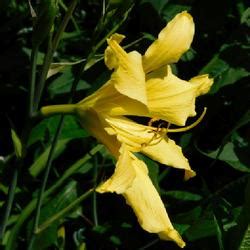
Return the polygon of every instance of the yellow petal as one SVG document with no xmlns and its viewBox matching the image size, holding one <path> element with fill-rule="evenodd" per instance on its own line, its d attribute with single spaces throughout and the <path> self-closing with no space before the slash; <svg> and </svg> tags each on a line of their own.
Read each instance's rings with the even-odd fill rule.
<svg viewBox="0 0 250 250">
<path fill-rule="evenodd" d="M 80 122 L 83 128 L 84 128 L 90 133 L 100 142 L 105 145 L 110 152 L 114 157 L 118 158 L 119 153 L 119 149 L 121 145 L 117 140 L 115 136 L 112 136 L 107 133 L 104 129 L 105 126 L 107 126 L 103 117 L 99 115 L 93 110 L 90 110 L 92 109 L 81 111 L 83 110 L 79 109 L 77 110 L 80 120 Z"/>
<path fill-rule="evenodd" d="M 191 169 L 187 159 L 184 156 L 180 146 L 176 145 L 174 141 L 168 138 L 162 136 L 166 135 L 157 134 L 157 131 L 151 131 L 150 127 L 138 124 L 126 118 L 122 117 L 107 117 L 106 121 L 109 127 L 105 130 L 111 135 L 116 135 L 119 142 L 127 145 L 130 151 L 137 152 L 141 152 L 154 160 L 166 165 L 176 168 L 185 170 L 185 180 L 195 176 L 195 172 Z"/>
<path fill-rule="evenodd" d="M 167 65 L 168 66 L 164 66 L 160 68 L 158 68 L 158 69 L 151 72 L 146 75 L 146 81 L 152 78 L 161 78 L 161 79 L 165 78 L 168 74 L 169 70 L 172 70 L 168 68 L 170 67 Z"/>
<path fill-rule="evenodd" d="M 127 150 L 126 146 L 124 146 L 121 151 L 121 155 L 117 164 L 115 172 L 111 178 L 97 188 L 97 192 L 103 193 L 104 192 L 115 192 L 124 196 L 127 203 L 131 206 L 137 217 L 139 222 L 143 229 L 151 233 L 158 233 L 162 239 L 175 241 L 180 247 L 186 246 L 181 237 L 173 227 L 170 221 L 167 213 L 159 195 L 151 181 L 148 175 L 148 171 L 146 165 Z"/>
<path fill-rule="evenodd" d="M 115 87 L 120 93 L 138 101 L 139 101 L 147 106 L 147 101 L 145 83 L 145 76 L 142 65 L 142 60 L 141 56 L 138 52 L 134 51 L 127 53 L 122 49 L 116 41 L 112 40 L 108 40 L 109 47 L 111 48 L 116 57 L 118 61 L 118 65 L 111 77 L 111 81 Z"/>
<path fill-rule="evenodd" d="M 193 85 L 196 86 L 196 96 L 198 96 L 206 94 L 210 89 L 213 83 L 213 79 L 211 77 L 210 79 L 208 74 L 203 74 L 205 75 L 200 75 L 192 78 L 188 81 Z"/>
<path fill-rule="evenodd" d="M 143 65 L 145 72 L 149 72 L 161 67 L 162 66 L 171 63 L 177 62 L 183 53 L 187 51 L 190 47 L 194 34 L 194 24 L 191 15 L 184 11 L 184 12 L 177 14 L 159 34 L 158 39 L 152 43 L 152 44 L 147 50 L 143 58 Z"/>
<path fill-rule="evenodd" d="M 168 138 L 164 138 L 161 140 L 157 142 L 159 143 L 154 143 L 154 141 L 150 144 L 143 147 L 141 152 L 143 153 L 154 160 L 166 165 L 176 168 L 185 170 L 185 180 L 186 180 L 196 175 L 195 174 L 195 173 L 191 168 L 188 161 L 184 156 L 182 152 L 182 148 L 177 145 L 176 145 L 174 141 Z"/>
<path fill-rule="evenodd" d="M 111 135 L 116 135 L 118 140 L 122 143 L 124 143 L 128 146 L 131 151 L 136 152 L 140 151 L 143 145 L 149 143 L 153 140 L 152 139 L 154 136 L 154 132 L 153 134 L 149 127 L 142 125 L 139 124 L 127 118 L 123 117 L 106 117 L 106 121 L 109 127 L 105 130 Z"/>
<path fill-rule="evenodd" d="M 180 79 L 172 74 L 170 67 L 168 67 L 168 72 L 167 76 L 163 79 L 159 78 L 151 78 L 146 82 L 148 102 L 148 106 L 150 114 L 150 116 L 156 117 L 167 121 L 173 124 L 179 125 L 181 126 L 185 125 L 187 118 L 196 114 L 195 109 L 196 85 Z"/>
<path fill-rule="evenodd" d="M 99 186 L 96 190 L 101 193 L 108 192 L 115 192 L 118 194 L 120 194 L 126 191 L 132 184 L 136 176 L 136 174 L 132 166 L 133 162 L 133 158 L 130 155 L 129 151 L 127 150 L 126 149 L 126 145 L 123 145 L 120 150 L 120 155 L 117 162 L 114 174 L 105 182 Z"/>
<path fill-rule="evenodd" d="M 110 80 L 99 89 L 91 95 L 79 102 L 78 105 L 79 109 L 84 110 L 90 109 L 95 109 L 96 112 L 105 114 L 109 116 L 126 115 L 144 115 L 148 113 L 148 109 L 145 105 L 138 101 L 130 98 L 118 92 Z"/>
<path fill-rule="evenodd" d="M 136 173 L 136 177 L 131 187 L 128 188 L 123 194 L 126 200 L 127 204 L 131 206 L 138 219 L 139 223 L 143 229 L 151 233 L 158 233 L 162 239 L 175 241 L 180 247 L 184 247 L 185 244 L 181 237 L 178 233 L 173 227 L 171 223 L 162 201 L 157 191 L 151 181 L 148 175 L 146 165 L 141 161 L 137 159 L 134 159 L 133 167 Z"/>
<path fill-rule="evenodd" d="M 104 60 L 106 65 L 110 70 L 118 67 L 118 60 L 112 49 L 108 46 L 105 51 L 104 56 Z M 109 40 L 113 40 L 120 44 L 121 42 L 125 37 L 126 36 L 116 33 L 109 38 Z"/>
</svg>

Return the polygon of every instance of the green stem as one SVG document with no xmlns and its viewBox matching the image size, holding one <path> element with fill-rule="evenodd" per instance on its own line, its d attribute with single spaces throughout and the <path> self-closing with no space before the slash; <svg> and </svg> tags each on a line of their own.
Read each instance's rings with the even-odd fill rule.
<svg viewBox="0 0 250 250">
<path fill-rule="evenodd" d="M 64 120 L 64 116 L 61 116 L 58 125 L 51 147 L 51 149 L 49 153 L 48 159 L 46 163 L 45 173 L 43 179 L 42 185 L 40 190 L 37 203 L 35 219 L 34 221 L 33 228 L 32 232 L 33 232 L 31 239 L 29 243 L 28 250 L 30 250 L 33 248 L 33 244 L 35 239 L 35 231 L 37 230 L 39 223 L 40 216 L 43 199 L 44 194 L 48 178 L 52 164 L 53 159 L 53 155 L 62 129 Z"/>
<path fill-rule="evenodd" d="M 25 153 L 26 141 L 27 143 L 28 136 L 30 129 L 30 119 L 32 118 L 33 110 L 34 95 L 35 87 L 36 76 L 37 58 L 39 47 L 40 46 L 35 46 L 32 48 L 31 57 L 31 74 L 30 79 L 29 94 L 28 111 L 28 115 L 26 118 L 26 123 L 24 127 L 23 134 L 22 142 L 23 146 L 23 150 L 22 154 Z M 7 199 L 6 208 L 4 212 L 3 219 L 0 228 L 0 242 L 3 239 L 7 225 L 11 211 L 13 204 L 15 195 L 15 191 L 19 174 L 19 170 L 21 166 L 23 163 L 23 157 L 22 159 L 18 159 L 18 163 L 17 161 L 18 166 L 15 167 L 12 178 L 10 186 L 8 192 L 8 197 Z"/>
<path fill-rule="evenodd" d="M 8 196 L 7 203 L 5 211 L 3 218 L 3 220 L 0 227 L 0 242 L 2 242 L 6 228 L 8 222 L 12 207 L 14 199 L 17 182 L 19 171 L 18 167 L 16 167 L 13 174 L 11 184 L 8 191 Z"/>
<path fill-rule="evenodd" d="M 79 26 L 78 26 L 77 22 L 76 22 L 74 17 L 72 16 L 71 15 L 71 20 L 74 26 L 74 27 L 77 32 L 80 32 Z M 66 13 L 68 11 L 68 7 L 66 6 L 62 0 L 59 2 L 59 3 Z"/>
<path fill-rule="evenodd" d="M 106 42 L 107 38 L 109 38 L 112 34 L 116 32 L 117 30 L 122 24 L 126 19 L 128 15 L 129 11 L 130 12 L 134 5 L 134 3 L 133 3 L 123 17 L 118 24 L 113 27 L 99 42 L 94 47 L 89 55 L 87 59 L 87 61 L 85 65 L 84 70 L 85 71 L 91 67 L 96 63 L 92 60 L 97 50 Z"/>
<path fill-rule="evenodd" d="M 97 226 L 98 226 L 98 219 L 97 206 L 97 202 L 96 191 L 94 191 L 93 194 L 92 201 L 93 209 L 93 213 L 94 225 Z M 97 175 L 98 163 L 97 158 L 95 155 L 94 168 L 94 174 L 93 178 L 94 184 L 94 189 L 96 188 L 97 184 Z"/>
<path fill-rule="evenodd" d="M 28 109 L 29 118 L 31 118 L 33 114 L 33 110 L 34 98 L 35 90 L 36 74 L 37 62 L 37 58 L 39 47 L 40 46 L 36 46 L 32 49 L 31 56 L 31 78 L 30 82 L 29 97 L 29 111 Z"/>
<path fill-rule="evenodd" d="M 53 57 L 53 55 L 58 46 L 59 42 L 66 27 L 70 19 L 77 4 L 78 0 L 72 0 L 67 12 L 66 13 L 62 22 L 59 27 L 57 32 L 51 44 L 49 43 L 48 49 L 44 60 L 43 67 L 40 78 L 39 80 L 35 97 L 34 110 L 36 112 L 39 106 L 39 105 L 42 95 L 47 77 L 48 71 L 50 67 Z"/>
<path fill-rule="evenodd" d="M 44 88 L 45 82 L 47 78 L 48 71 L 50 67 L 51 61 L 52 63 L 53 54 L 52 47 L 52 43 L 51 38 L 52 40 L 52 34 L 49 34 L 48 48 L 47 49 L 45 57 L 43 63 L 42 71 L 37 85 L 36 88 L 34 103 L 34 112 L 36 112 L 38 108 L 42 94 Z"/>
<path fill-rule="evenodd" d="M 69 212 L 78 205 L 84 200 L 92 193 L 94 192 L 94 189 L 90 189 L 79 197 L 68 206 L 63 209 L 59 212 L 48 219 L 42 224 L 38 227 L 35 233 L 38 234 L 44 230 L 48 227 L 54 222 L 62 217 Z"/>
<path fill-rule="evenodd" d="M 41 108 L 41 114 L 44 116 L 49 116 L 57 114 L 71 114 L 75 113 L 75 110 L 77 106 L 76 104 L 64 104 L 62 105 L 55 105 L 45 106 Z"/>
<path fill-rule="evenodd" d="M 81 167 L 88 161 L 98 152 L 103 148 L 103 145 L 97 145 L 87 154 L 81 159 L 79 160 L 69 168 L 66 171 L 61 178 L 57 180 L 57 182 L 47 190 L 44 193 L 43 198 L 44 202 L 48 202 L 48 197 L 52 194 L 59 188 L 63 185 L 66 180 L 71 176 Z M 37 200 L 38 199 L 34 199 L 23 209 L 15 224 L 10 233 L 6 247 L 6 250 L 11 250 L 15 249 L 15 245 L 17 238 L 19 232 L 23 224 L 31 214 L 34 210 L 36 208 Z"/>
</svg>

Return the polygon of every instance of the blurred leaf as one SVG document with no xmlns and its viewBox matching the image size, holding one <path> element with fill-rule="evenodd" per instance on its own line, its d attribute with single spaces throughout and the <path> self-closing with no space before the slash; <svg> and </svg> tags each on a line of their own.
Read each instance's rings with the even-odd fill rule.
<svg viewBox="0 0 250 250">
<path fill-rule="evenodd" d="M 220 250 L 224 250 L 224 247 L 223 240 L 224 242 L 223 237 L 223 233 L 221 228 L 221 224 L 218 220 L 215 214 L 214 215 L 214 221 L 216 226 L 217 232 L 217 234 L 216 234 L 219 246 L 219 248 Z"/>
<path fill-rule="evenodd" d="M 58 122 L 59 122 L 60 116 L 56 115 L 58 116 L 55 116 L 43 119 L 40 123 L 33 128 L 30 135 L 28 143 L 29 146 L 39 141 L 41 142 L 45 142 L 46 138 L 46 136 L 49 136 L 48 140 L 49 142 L 54 135 L 55 134 Z M 75 117 L 75 116 L 66 115 L 64 119 L 64 124 L 60 137 L 60 139 L 71 139 L 88 137 L 89 136 L 88 132 L 83 129 L 78 123 Z"/>
<path fill-rule="evenodd" d="M 45 150 L 34 162 L 29 169 L 30 174 L 34 177 L 38 176 L 40 173 L 44 168 L 47 162 L 48 157 L 51 149 L 51 146 L 50 146 L 45 149 Z M 58 157 L 66 148 L 66 146 L 69 141 L 70 140 L 59 140 L 57 143 L 54 154 L 54 159 Z"/>
<path fill-rule="evenodd" d="M 83 62 L 84 61 L 86 60 L 84 59 L 74 62 L 63 62 L 53 63 L 51 64 L 47 75 L 47 79 L 52 76 L 60 72 L 63 72 L 65 69 L 65 67 L 75 65 Z"/>
<path fill-rule="evenodd" d="M 240 246 L 239 250 L 249 250 L 250 248 L 250 225 L 248 225 L 248 227 L 245 233 Z"/>
<path fill-rule="evenodd" d="M 196 207 L 186 212 L 178 214 L 175 219 L 175 223 L 180 224 L 184 224 L 190 225 L 194 224 L 196 220 L 200 217 L 202 212 L 202 208 L 199 206 Z"/>
<path fill-rule="evenodd" d="M 143 32 L 143 36 L 144 38 L 150 40 L 148 41 L 152 41 L 152 42 L 156 40 L 156 39 L 153 35 L 149 33 Z"/>
<path fill-rule="evenodd" d="M 41 224 L 49 218 L 60 211 L 61 210 L 71 204 L 77 197 L 77 184 L 75 181 L 71 181 L 62 189 L 60 193 L 51 199 L 51 201 L 46 204 L 42 209 L 41 211 L 40 224 Z M 60 222 L 58 219 L 57 221 L 53 222 L 50 226 L 37 235 L 37 236 L 34 243 L 34 248 L 32 249 L 48 249 L 46 248 L 55 242 L 56 242 L 57 238 L 57 229 Z"/>
<path fill-rule="evenodd" d="M 103 234 L 107 232 L 110 228 L 110 226 L 104 225 L 96 225 L 98 226 L 94 226 L 92 229 L 93 231 L 99 233 L 99 234 Z"/>
<path fill-rule="evenodd" d="M 249 28 L 250 26 L 250 8 L 247 8 L 243 13 L 240 21 L 242 22 L 240 23 L 246 24 Z"/>
<path fill-rule="evenodd" d="M 190 48 L 187 52 L 182 55 L 181 60 L 185 62 L 186 62 L 190 61 L 194 59 L 197 53 L 194 49 Z"/>
<path fill-rule="evenodd" d="M 203 67 L 199 74 L 204 74 L 208 73 L 211 74 L 212 77 L 216 77 L 218 76 L 227 70 L 228 70 L 229 66 L 225 61 L 219 58 L 219 54 L 215 54 L 213 58 L 209 61 L 207 65 Z"/>
<path fill-rule="evenodd" d="M 232 142 L 227 142 L 229 143 L 225 144 L 223 148 L 219 148 L 216 150 L 209 153 L 207 153 L 199 149 L 197 150 L 203 154 L 213 159 L 218 159 L 227 163 L 232 167 L 239 171 L 244 172 L 250 172 L 250 166 L 245 164 L 240 159 L 238 155 L 239 155 L 239 152 L 237 153 L 235 146 Z"/>
<path fill-rule="evenodd" d="M 113 243 L 115 243 L 113 244 L 118 246 L 122 244 L 122 243 L 119 237 L 118 237 L 114 235 L 112 235 L 111 237 L 110 235 L 110 241 Z"/>
<path fill-rule="evenodd" d="M 39 51 L 37 55 L 37 63 L 38 65 L 42 65 L 43 63 L 45 54 Z M 33 51 L 29 48 L 24 47 L 23 49 L 22 47 L 22 49 L 27 56 L 28 54 L 29 59 L 31 56 L 31 51 Z"/>
<path fill-rule="evenodd" d="M 184 234 L 185 231 L 189 228 L 190 228 L 190 225 L 186 224 L 179 224 L 173 223 L 174 228 L 177 230 L 180 235 Z"/>
<path fill-rule="evenodd" d="M 218 54 L 216 54 L 210 61 L 199 73 L 202 74 L 208 73 L 213 77 L 215 78 L 214 83 L 209 93 L 213 94 L 217 92 L 223 87 L 228 85 L 233 84 L 241 79 L 250 75 L 250 74 L 246 69 L 239 67 L 236 68 L 230 67 L 228 63 L 220 58 Z"/>
<path fill-rule="evenodd" d="M 241 79 L 250 75 L 250 73 L 243 68 L 229 68 L 221 74 L 219 78 L 217 78 L 215 83 L 212 88 L 210 93 L 214 93 L 218 91 L 221 88 L 228 85 L 233 84 Z"/>
<path fill-rule="evenodd" d="M 170 3 L 165 5 L 163 10 L 162 11 L 163 19 L 167 21 L 168 22 L 177 14 L 183 11 L 189 11 L 191 8 L 191 6 L 183 4 L 184 5 L 180 4 L 178 4 Z"/>
<path fill-rule="evenodd" d="M 170 198 L 173 198 L 177 200 L 190 201 L 197 201 L 202 199 L 202 196 L 201 196 L 197 194 L 192 193 L 184 191 L 180 191 L 176 190 L 177 191 L 167 191 L 163 193 L 165 195 Z"/>
<path fill-rule="evenodd" d="M 203 212 L 202 216 L 195 221 L 190 227 L 186 232 L 185 230 L 185 235 L 189 241 L 194 241 L 203 238 L 211 236 L 216 235 L 217 232 L 216 225 L 214 222 L 214 216 L 212 212 L 207 209 L 207 210 Z"/>
<path fill-rule="evenodd" d="M 62 75 L 57 78 L 49 85 L 48 90 L 49 93 L 51 98 L 52 98 L 57 95 L 62 94 L 69 93 L 71 89 L 72 83 L 74 79 L 74 76 L 71 70 L 71 68 L 68 68 L 63 71 Z M 86 81 L 82 80 L 80 80 L 77 86 L 77 90 L 82 90 L 90 88 L 90 86 Z"/>
<path fill-rule="evenodd" d="M 185 133 L 182 135 L 181 136 L 179 144 L 184 150 L 190 143 L 193 135 L 192 133 L 187 133 L 189 132 Z"/>
<path fill-rule="evenodd" d="M 152 5 L 155 10 L 159 13 L 161 13 L 162 10 L 166 4 L 167 4 L 168 0 L 143 0 L 139 3 L 141 4 L 148 3 Z"/>
<path fill-rule="evenodd" d="M 22 156 L 22 145 L 21 141 L 19 137 L 16 133 L 14 129 L 11 128 L 11 136 L 15 151 L 16 156 L 17 158 L 21 158 Z"/>
<path fill-rule="evenodd" d="M 250 212 L 249 214 L 250 208 L 250 179 L 248 174 L 248 182 L 245 189 L 245 199 L 243 207 L 237 221 L 237 226 L 233 228 L 233 229 L 230 233 L 228 243 L 228 249 L 231 250 L 239 249 L 240 250 L 247 250 L 249 246 L 249 234 L 250 216 Z"/>
</svg>

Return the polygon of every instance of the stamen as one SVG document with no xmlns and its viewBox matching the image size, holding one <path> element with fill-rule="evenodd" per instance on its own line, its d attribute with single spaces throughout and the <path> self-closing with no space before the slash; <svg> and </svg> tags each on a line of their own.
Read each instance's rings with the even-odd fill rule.
<svg viewBox="0 0 250 250">
<path fill-rule="evenodd" d="M 204 117 L 206 113 L 207 108 L 204 108 L 203 112 L 202 113 L 198 119 L 195 122 L 188 126 L 182 128 L 170 129 L 169 128 L 171 124 L 169 122 L 167 128 L 161 127 L 162 126 L 161 122 L 158 127 L 152 127 L 151 128 L 153 122 L 160 120 L 156 118 L 152 118 L 149 122 L 148 125 L 151 125 L 151 126 L 148 126 L 151 130 L 148 131 L 148 133 L 153 133 L 153 135 L 151 139 L 147 142 L 142 144 L 141 147 L 152 146 L 157 144 L 161 142 L 161 140 L 165 137 L 168 141 L 167 133 L 183 132 L 191 129 L 198 125 L 202 120 Z"/>
<path fill-rule="evenodd" d="M 181 128 L 171 129 L 167 129 L 167 132 L 171 133 L 182 132 L 189 130 L 193 128 L 199 124 L 202 120 L 204 117 L 206 113 L 207 108 L 205 107 L 200 117 L 192 124 L 188 126 Z"/>
<path fill-rule="evenodd" d="M 154 117 L 153 119 L 152 117 L 148 123 L 148 126 L 152 127 L 154 122 L 160 120 L 159 118 Z"/>
</svg>

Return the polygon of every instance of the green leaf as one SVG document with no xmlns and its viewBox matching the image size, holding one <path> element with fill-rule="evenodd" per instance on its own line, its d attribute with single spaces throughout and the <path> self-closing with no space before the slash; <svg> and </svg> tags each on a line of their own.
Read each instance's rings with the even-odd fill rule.
<svg viewBox="0 0 250 250">
<path fill-rule="evenodd" d="M 162 11 L 163 19 L 167 21 L 168 22 L 177 14 L 183 11 L 189 11 L 191 8 L 191 6 L 183 4 L 178 4 L 170 3 L 165 5 Z"/>
<path fill-rule="evenodd" d="M 232 68 L 230 67 L 220 75 L 220 77 L 215 79 L 215 83 L 212 88 L 210 92 L 210 93 L 214 93 L 218 91 L 221 88 L 228 85 L 233 84 L 239 80 L 250 75 L 250 73 L 246 70 L 243 68 L 237 67 L 239 68 Z"/>
<path fill-rule="evenodd" d="M 185 230 L 185 235 L 189 241 L 194 241 L 199 239 L 216 235 L 217 231 L 216 225 L 214 222 L 214 217 L 212 211 L 210 211 L 207 209 L 202 215 L 201 217 L 194 221 L 194 222 L 191 226 L 186 232 Z"/>
<path fill-rule="evenodd" d="M 239 155 L 239 152 L 237 153 L 235 145 L 231 142 L 226 143 L 223 148 L 219 148 L 216 150 L 209 153 L 207 153 L 199 149 L 198 150 L 203 154 L 213 159 L 217 159 L 225 162 L 229 164 L 230 166 L 239 171 L 244 172 L 250 173 L 250 166 L 242 161 L 240 159 L 238 155 Z M 245 151 L 244 149 L 243 152 Z"/>
<path fill-rule="evenodd" d="M 201 196 L 197 194 L 192 193 L 185 191 L 180 191 L 176 190 L 178 191 L 167 191 L 162 194 L 165 195 L 170 198 L 173 198 L 177 200 L 190 201 L 197 201 L 202 199 L 202 196 Z"/>
<path fill-rule="evenodd" d="M 229 164 L 230 166 L 239 171 L 244 172 L 250 173 L 250 165 L 246 164 L 242 161 L 239 159 L 243 157 L 244 157 L 244 150 L 239 151 L 232 142 L 227 142 L 229 143 L 225 144 L 223 148 L 219 148 L 216 150 L 209 153 L 206 153 L 200 150 L 199 151 L 203 154 L 213 159 L 217 159 L 225 162 Z M 239 155 L 240 156 L 242 157 L 239 158 Z M 249 148 L 247 147 L 246 147 L 244 148 Z"/>
<path fill-rule="evenodd" d="M 48 90 L 49 93 L 51 98 L 52 98 L 57 95 L 61 94 L 65 94 L 70 92 L 73 80 L 74 80 L 74 76 L 71 69 L 73 67 L 68 67 L 64 69 L 62 75 L 58 77 L 49 85 Z M 80 80 L 77 86 L 77 90 L 82 90 L 89 89 L 90 87 L 90 86 L 86 81 L 82 80 Z"/>
<path fill-rule="evenodd" d="M 233 45 L 223 45 L 219 53 L 215 54 L 214 56 L 205 67 L 203 67 L 199 74 L 203 74 L 207 73 L 214 78 L 214 83 L 209 93 L 213 94 L 219 91 L 221 88 L 235 83 L 241 79 L 250 75 L 250 74 L 246 69 L 239 66 L 237 67 L 233 67 L 229 65 L 229 63 L 222 59 L 221 56 L 224 53 L 229 54 L 232 49 L 233 51 Z"/>
<path fill-rule="evenodd" d="M 111 236 L 110 237 L 110 241 L 115 245 L 120 246 L 122 243 L 120 239 L 121 238 L 116 237 L 118 236 L 113 235 Z"/>
<path fill-rule="evenodd" d="M 87 59 L 81 59 L 83 60 L 79 60 L 74 62 L 63 62 L 51 63 L 47 76 L 47 79 L 52 76 L 60 72 L 66 71 L 65 70 L 65 66 L 66 68 L 73 65 L 79 64 L 86 60 Z"/>
<path fill-rule="evenodd" d="M 56 116 L 50 117 L 43 120 L 37 125 L 32 129 L 29 139 L 28 144 L 29 146 L 39 141 L 42 142 L 50 141 L 54 135 L 55 134 L 58 122 L 59 122 L 60 116 Z M 67 115 L 64 119 L 64 124 L 60 137 L 60 139 L 71 139 L 88 137 L 89 133 L 80 126 L 75 116 Z M 45 137 L 50 137 L 48 138 Z"/>
<path fill-rule="evenodd" d="M 37 63 L 38 65 L 42 65 L 43 63 L 45 54 L 39 51 L 37 54 Z M 23 52 L 27 55 L 28 55 L 29 59 L 31 56 L 31 52 L 32 50 L 28 48 L 24 47 L 23 49 L 22 47 Z"/>
<path fill-rule="evenodd" d="M 249 238 L 250 234 L 249 230 L 250 220 L 250 212 L 249 214 L 250 208 L 250 179 L 248 176 L 248 182 L 245 189 L 245 200 L 239 216 L 237 222 L 237 226 L 233 228 L 233 229 L 230 233 L 228 243 L 228 249 L 231 250 L 239 249 L 240 250 L 248 250 L 249 248 L 250 243 Z"/>
<path fill-rule="evenodd" d="M 159 13 L 161 13 L 162 10 L 167 3 L 169 1 L 163 0 L 143 0 L 139 3 L 141 4 L 148 3 L 152 5 L 155 10 Z"/>
<path fill-rule="evenodd" d="M 249 250 L 250 248 L 250 225 L 248 225 L 248 227 L 245 233 L 240 246 L 239 250 Z"/>
<path fill-rule="evenodd" d="M 77 197 L 77 182 L 75 181 L 70 181 L 61 191 L 61 192 L 52 199 L 42 208 L 41 212 L 40 221 L 40 225 L 51 217 L 53 216 L 72 203 Z M 60 220 L 56 220 L 48 227 L 44 230 L 38 234 L 35 240 L 33 249 L 47 249 L 47 247 L 56 242 L 57 238 L 57 230 L 60 223 L 61 223 Z"/>
<path fill-rule="evenodd" d="M 51 149 L 51 146 L 50 146 L 45 149 L 45 150 L 34 162 L 29 169 L 30 174 L 34 177 L 38 176 L 40 173 L 44 168 L 46 164 L 48 157 L 49 154 Z M 66 148 L 66 146 L 69 141 L 70 140 L 58 140 L 55 150 L 54 155 L 54 159 L 58 157 Z"/>
<path fill-rule="evenodd" d="M 178 214 L 175 218 L 175 223 L 180 224 L 187 224 L 191 225 L 196 221 L 197 221 L 199 217 L 200 217 L 202 212 L 202 208 L 199 206 L 198 206 L 193 209 L 189 210 L 186 212 Z"/>
<path fill-rule="evenodd" d="M 250 26 L 250 8 L 247 8 L 243 13 L 240 21 L 241 21 L 242 24 L 246 24 L 249 28 Z"/>
<path fill-rule="evenodd" d="M 158 178 L 159 172 L 159 167 L 158 163 L 145 156 L 141 154 L 136 154 L 137 157 L 143 161 L 144 161 L 147 166 L 149 172 L 149 176 L 155 187 L 158 191 L 160 190 Z"/>
<path fill-rule="evenodd" d="M 190 48 L 187 52 L 182 55 L 181 60 L 185 62 L 187 62 L 192 61 L 195 57 L 197 53 L 194 49 Z"/>
<path fill-rule="evenodd" d="M 21 141 L 19 137 L 15 131 L 15 130 L 11 128 L 11 136 L 14 147 L 15 153 L 17 158 L 21 158 L 22 156 L 22 145 Z"/>
<path fill-rule="evenodd" d="M 219 246 L 219 248 L 220 250 L 224 250 L 223 237 L 223 232 L 221 228 L 221 225 L 217 218 L 215 214 L 214 215 L 214 221 L 216 226 L 217 234 L 216 234 Z"/>
</svg>

